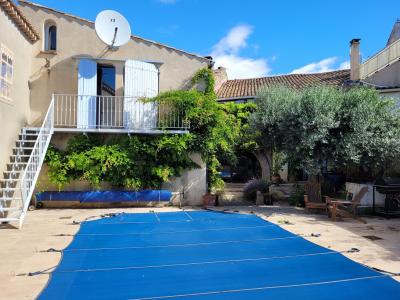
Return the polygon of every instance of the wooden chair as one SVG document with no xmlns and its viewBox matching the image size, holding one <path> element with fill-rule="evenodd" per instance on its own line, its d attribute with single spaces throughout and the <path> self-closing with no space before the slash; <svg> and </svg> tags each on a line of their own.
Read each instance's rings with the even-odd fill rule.
<svg viewBox="0 0 400 300">
<path fill-rule="evenodd" d="M 318 182 L 308 182 L 304 185 L 305 193 L 304 197 L 305 207 L 308 209 L 322 210 L 326 211 L 327 210 L 327 206 L 326 202 L 322 199 Z"/>
<path fill-rule="evenodd" d="M 356 211 L 358 206 L 359 206 L 362 199 L 368 191 L 368 187 L 364 187 L 354 196 L 353 196 L 351 200 L 333 199 L 335 198 L 326 197 L 327 205 L 330 217 L 331 217 L 332 221 L 336 221 L 337 216 L 345 218 L 353 218 L 363 223 L 367 223 L 365 220 L 357 216 L 357 212 Z"/>
</svg>

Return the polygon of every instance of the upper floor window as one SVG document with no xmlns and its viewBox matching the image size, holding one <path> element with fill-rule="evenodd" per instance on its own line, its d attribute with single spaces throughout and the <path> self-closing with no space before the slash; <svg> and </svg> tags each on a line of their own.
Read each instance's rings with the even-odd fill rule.
<svg viewBox="0 0 400 300">
<path fill-rule="evenodd" d="M 5 47 L 6 46 L 1 45 L 0 52 L 1 59 L 0 62 L 1 69 L 0 76 L 0 98 L 6 99 L 7 100 L 11 100 L 11 88 L 13 80 L 13 56 L 12 52 Z"/>
<path fill-rule="evenodd" d="M 56 24 L 52 21 L 47 21 L 45 24 L 44 31 L 45 29 L 44 49 L 46 51 L 53 51 L 57 50 L 57 28 Z"/>
</svg>

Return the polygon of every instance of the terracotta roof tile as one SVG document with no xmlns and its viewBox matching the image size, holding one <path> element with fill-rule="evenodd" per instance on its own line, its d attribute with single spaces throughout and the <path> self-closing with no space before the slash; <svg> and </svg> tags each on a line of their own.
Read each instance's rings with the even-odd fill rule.
<svg viewBox="0 0 400 300">
<path fill-rule="evenodd" d="M 0 0 L 0 6 L 10 18 L 14 23 L 30 42 L 34 42 L 40 39 L 38 34 L 29 22 L 18 8 L 13 2 L 12 0 Z"/>
<path fill-rule="evenodd" d="M 305 88 L 305 87 L 313 85 L 323 85 L 321 84 L 341 86 L 350 79 L 350 70 L 341 70 L 323 73 L 303 74 L 292 74 L 258 78 L 229 80 L 223 83 L 217 92 L 218 99 L 222 99 L 255 97 L 260 88 L 265 86 L 282 85 L 297 89 Z"/>
</svg>

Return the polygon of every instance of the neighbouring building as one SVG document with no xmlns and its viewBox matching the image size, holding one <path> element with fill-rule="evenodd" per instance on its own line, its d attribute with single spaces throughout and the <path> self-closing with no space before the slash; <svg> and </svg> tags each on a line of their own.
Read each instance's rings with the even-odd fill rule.
<svg viewBox="0 0 400 300">
<path fill-rule="evenodd" d="M 2 143 L 0 143 L 0 171 L 4 176 L 0 198 L 0 221 L 22 221 L 30 198 L 33 194 L 38 177 L 41 184 L 45 183 L 47 188 L 51 188 L 46 179 L 45 169 L 39 174 L 45 152 L 50 141 L 60 147 L 64 147 L 70 137 L 79 133 L 96 132 L 106 134 L 164 134 L 165 122 L 162 131 L 157 121 L 157 108 L 153 104 L 136 101 L 142 97 L 152 97 L 163 91 L 185 88 L 193 75 L 199 69 L 213 66 L 210 58 L 197 55 L 136 36 L 131 36 L 129 42 L 118 48 L 110 49 L 98 37 L 95 31 L 94 22 L 40 5 L 21 0 L 18 1 L 18 7 L 12 0 L 0 0 L 0 55 L 1 59 L 0 96 L 0 120 L 2 128 Z M 206 173 L 204 164 L 196 154 L 193 159 L 203 168 L 185 172 L 181 177 L 174 180 L 168 187 L 174 191 L 185 189 L 185 201 L 189 204 L 200 204 L 202 195 L 206 192 Z M 182 120 L 174 119 L 175 124 L 168 126 L 173 133 L 184 133 L 188 131 L 187 124 Z M 37 143 L 26 148 L 33 148 L 33 154 L 26 155 L 22 146 L 30 134 Z M 27 169 L 19 166 L 18 160 L 24 156 L 31 156 Z M 88 188 L 88 183 L 82 182 L 65 187 L 71 190 Z M 24 207 L 16 207 L 8 205 L 13 201 L 22 202 Z M 24 177 L 22 183 L 17 181 L 22 171 Z"/>
<path fill-rule="evenodd" d="M 328 85 L 341 86 L 353 84 L 359 84 L 375 87 L 383 96 L 392 97 L 400 102 L 400 19 L 395 22 L 392 30 L 385 47 L 381 50 L 364 61 L 361 60 L 360 49 L 360 39 L 354 39 L 350 41 L 350 69 L 320 73 L 302 74 L 292 74 L 271 76 L 256 78 L 228 80 L 225 68 L 221 67 L 213 71 L 216 78 L 216 91 L 219 102 L 244 102 L 255 99 L 258 91 L 264 86 L 283 85 L 293 88 L 300 89 L 308 86 L 321 84 Z"/>
<path fill-rule="evenodd" d="M 322 73 L 304 74 L 294 74 L 280 75 L 256 78 L 228 80 L 224 68 L 220 67 L 214 73 L 216 77 L 216 82 L 220 83 L 216 91 L 217 93 L 218 101 L 222 103 L 227 102 L 232 102 L 240 103 L 254 100 L 259 90 L 264 87 L 269 86 L 282 85 L 297 89 L 300 89 L 309 86 L 321 84 L 339 86 L 346 84 L 350 79 L 350 70 L 342 70 Z"/>
<path fill-rule="evenodd" d="M 387 42 L 384 48 L 362 62 L 360 51 L 360 43 L 361 39 L 352 39 L 350 42 L 350 69 L 320 73 L 302 74 L 292 74 L 272 76 L 258 78 L 240 79 L 229 80 L 227 76 L 225 68 L 220 67 L 214 71 L 216 79 L 216 91 L 219 103 L 233 102 L 242 103 L 255 100 L 259 90 L 264 87 L 278 85 L 282 85 L 296 89 L 300 89 L 314 85 L 328 85 L 348 87 L 355 86 L 369 86 L 374 88 L 379 92 L 382 97 L 388 97 L 394 99 L 400 108 L 400 19 L 395 22 Z M 355 194 L 366 184 L 358 184 L 347 182 L 347 190 Z M 362 204 L 366 206 L 372 206 L 372 186 L 369 184 L 369 193 L 362 199 Z M 382 206 L 384 196 L 376 192 L 377 203 Z M 287 179 L 287 167 L 285 167 L 282 178 Z M 254 160 L 254 157 L 250 156 L 246 160 Z"/>
</svg>

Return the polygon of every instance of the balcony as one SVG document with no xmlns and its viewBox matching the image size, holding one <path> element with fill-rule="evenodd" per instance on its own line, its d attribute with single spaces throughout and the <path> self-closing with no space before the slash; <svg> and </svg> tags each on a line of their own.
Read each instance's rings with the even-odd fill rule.
<svg viewBox="0 0 400 300">
<path fill-rule="evenodd" d="M 71 94 L 58 94 L 53 96 L 53 101 L 54 131 L 65 132 L 92 132 L 115 133 L 135 133 L 150 134 L 173 133 L 187 133 L 189 129 L 189 124 L 186 119 L 184 112 L 166 103 L 149 102 L 141 97 L 112 96 L 75 95 Z"/>
</svg>

